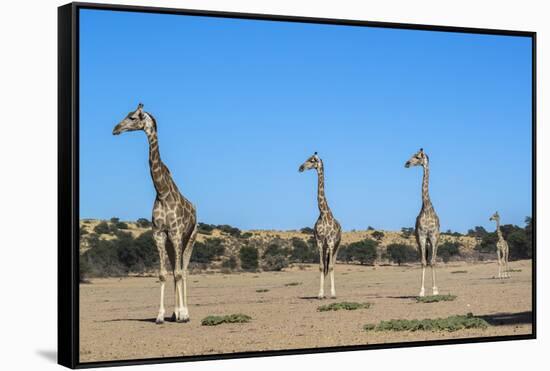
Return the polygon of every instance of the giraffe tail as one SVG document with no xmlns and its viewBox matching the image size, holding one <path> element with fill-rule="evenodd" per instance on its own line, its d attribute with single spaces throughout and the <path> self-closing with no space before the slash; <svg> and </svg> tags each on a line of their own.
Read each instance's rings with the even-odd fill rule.
<svg viewBox="0 0 550 371">
<path fill-rule="evenodd" d="M 331 256 L 330 252 L 327 245 L 326 246 L 326 242 L 323 247 L 323 272 L 324 276 L 327 276 L 329 272 L 329 267 Z"/>
</svg>

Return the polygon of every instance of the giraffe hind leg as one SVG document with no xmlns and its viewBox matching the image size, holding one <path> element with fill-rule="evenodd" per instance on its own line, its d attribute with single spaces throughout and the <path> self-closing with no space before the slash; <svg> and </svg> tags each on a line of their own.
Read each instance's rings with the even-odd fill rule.
<svg viewBox="0 0 550 371">
<path fill-rule="evenodd" d="M 181 322 L 188 322 L 190 318 L 188 309 L 187 300 L 187 283 L 188 267 L 197 233 L 197 226 L 195 226 L 193 231 L 190 236 L 183 251 L 183 257 L 182 266 L 183 270 L 182 277 L 183 295 L 182 302 L 180 308 L 179 318 Z"/>
<path fill-rule="evenodd" d="M 438 295 L 439 293 L 438 288 L 436 282 L 436 270 L 437 258 L 438 240 L 437 236 L 433 235 L 429 237 L 429 239 L 432 250 L 431 262 L 430 263 L 432 271 L 432 289 L 433 295 Z"/>
<path fill-rule="evenodd" d="M 421 258 L 422 271 L 421 280 L 421 288 L 418 296 L 423 297 L 425 296 L 425 273 L 427 264 L 426 251 L 426 241 L 427 237 L 425 236 L 419 236 L 418 238 L 418 242 L 420 250 Z"/>
</svg>

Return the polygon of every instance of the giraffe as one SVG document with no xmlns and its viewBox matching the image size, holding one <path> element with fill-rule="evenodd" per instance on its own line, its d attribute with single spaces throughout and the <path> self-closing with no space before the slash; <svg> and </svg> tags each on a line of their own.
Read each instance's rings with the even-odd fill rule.
<svg viewBox="0 0 550 371">
<path fill-rule="evenodd" d="M 497 210 L 488 220 L 496 222 L 496 230 L 498 238 L 497 245 L 497 256 L 499 268 L 498 273 L 498 278 L 510 278 L 508 265 L 509 247 L 507 242 L 504 238 L 500 229 L 500 217 Z"/>
<path fill-rule="evenodd" d="M 316 169 L 318 177 L 318 206 L 320 214 L 315 224 L 314 231 L 314 236 L 316 240 L 316 244 L 319 250 L 320 259 L 319 271 L 320 269 L 320 288 L 318 296 L 319 299 L 324 299 L 324 277 L 330 273 L 331 289 L 331 299 L 336 297 L 334 277 L 334 269 L 337 253 L 340 246 L 341 236 L 341 227 L 338 221 L 334 217 L 328 205 L 325 194 L 324 179 L 324 167 L 322 161 L 316 152 L 299 167 L 299 173 L 305 170 Z"/>
<path fill-rule="evenodd" d="M 425 290 L 424 286 L 425 280 L 425 274 L 427 262 L 427 254 L 426 245 L 428 241 L 432 249 L 432 254 L 430 263 L 432 271 L 433 295 L 438 295 L 438 289 L 436 285 L 436 273 L 437 247 L 440 231 L 439 219 L 431 202 L 429 195 L 429 158 L 422 148 L 405 163 L 406 168 L 413 166 L 423 166 L 422 197 L 422 208 L 416 220 L 415 231 L 417 243 L 419 247 L 421 258 L 422 269 L 420 297 L 425 296 Z"/>
<path fill-rule="evenodd" d="M 196 211 L 193 204 L 181 195 L 173 179 L 169 170 L 160 158 L 156 121 L 153 116 L 143 110 L 143 104 L 140 103 L 135 111 L 130 112 L 113 130 L 113 135 L 118 135 L 124 132 L 141 130 L 145 132 L 149 143 L 149 161 L 150 171 L 156 193 L 152 215 L 153 238 L 159 254 L 160 267 L 159 271 L 160 291 L 160 306 L 156 320 L 157 324 L 163 324 L 165 311 L 164 304 L 164 292 L 167 273 L 166 267 L 168 259 L 174 278 L 175 306 L 172 319 L 178 322 L 189 322 L 189 315 L 187 303 L 187 282 L 188 265 L 197 232 Z"/>
</svg>

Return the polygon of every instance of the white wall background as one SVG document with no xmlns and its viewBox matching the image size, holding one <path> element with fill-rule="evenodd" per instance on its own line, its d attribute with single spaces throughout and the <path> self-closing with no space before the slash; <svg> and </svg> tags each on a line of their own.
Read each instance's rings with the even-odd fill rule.
<svg viewBox="0 0 550 371">
<path fill-rule="evenodd" d="M 57 7 L 65 2 L 57 0 L 20 1 L 3 1 L 0 13 L 0 268 L 0 347 L 0 367 L 5 370 L 32 369 L 55 369 L 56 334 L 56 261 L 57 105 Z M 279 357 L 149 366 L 140 366 L 139 370 L 150 369 L 174 370 L 178 369 L 213 370 L 221 368 L 258 369 L 264 370 L 314 368 L 318 370 L 398 368 L 412 370 L 461 370 L 482 368 L 504 370 L 541 369 L 539 364 L 546 359 L 543 349 L 550 349 L 548 312 L 550 272 L 540 268 L 548 259 L 549 196 L 547 192 L 550 175 L 550 133 L 546 126 L 548 111 L 545 106 L 549 101 L 545 93 L 550 86 L 548 75 L 550 25 L 544 0 L 448 0 L 389 0 L 377 2 L 342 0 L 328 2 L 299 0 L 190 0 L 118 1 L 118 3 L 215 10 L 352 19 L 538 31 L 538 230 L 539 340 L 531 341 L 460 345 Z"/>
</svg>

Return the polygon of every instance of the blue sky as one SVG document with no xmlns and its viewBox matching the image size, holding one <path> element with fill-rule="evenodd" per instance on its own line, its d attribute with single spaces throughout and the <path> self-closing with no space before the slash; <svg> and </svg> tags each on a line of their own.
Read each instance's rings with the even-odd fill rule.
<svg viewBox="0 0 550 371">
<path fill-rule="evenodd" d="M 196 205 L 200 222 L 233 225 L 243 229 L 294 229 L 313 225 L 319 213 L 316 204 L 316 173 L 298 173 L 298 166 L 316 150 L 325 163 L 327 197 L 331 209 L 346 230 L 367 228 L 395 229 L 413 225 L 420 208 L 421 168 L 404 169 L 404 162 L 422 146 L 431 159 L 431 197 L 444 229 L 464 231 L 476 224 L 495 229 L 488 217 L 497 209 L 504 223 L 523 224 L 524 217 L 531 214 L 531 39 L 520 37 L 309 24 L 89 10 L 81 10 L 80 39 L 80 213 L 82 218 L 109 218 L 115 215 L 126 221 L 150 216 L 155 194 L 149 172 L 147 139 L 141 131 L 112 136 L 112 127 L 141 102 L 158 121 L 161 156 L 184 195 Z"/>
</svg>

